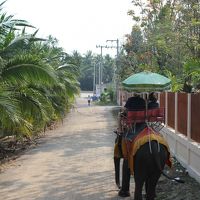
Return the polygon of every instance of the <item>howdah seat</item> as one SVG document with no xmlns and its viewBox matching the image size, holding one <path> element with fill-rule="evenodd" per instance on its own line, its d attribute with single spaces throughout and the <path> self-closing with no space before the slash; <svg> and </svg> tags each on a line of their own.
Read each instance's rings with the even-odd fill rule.
<svg viewBox="0 0 200 200">
<path fill-rule="evenodd" d="M 126 116 L 123 117 L 121 122 L 122 126 L 123 131 L 124 130 L 128 129 L 133 128 L 133 126 L 137 123 L 147 123 L 147 125 L 152 127 L 157 130 L 156 131 L 160 130 L 163 126 L 162 123 L 165 123 L 165 111 L 164 107 L 160 107 L 162 108 L 154 108 L 146 110 L 134 110 L 128 111 Z"/>
</svg>

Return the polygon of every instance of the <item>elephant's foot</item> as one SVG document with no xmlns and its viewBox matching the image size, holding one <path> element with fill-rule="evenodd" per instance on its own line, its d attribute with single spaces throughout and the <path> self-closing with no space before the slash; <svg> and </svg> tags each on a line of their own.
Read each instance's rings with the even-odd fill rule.
<svg viewBox="0 0 200 200">
<path fill-rule="evenodd" d="M 126 191 L 120 190 L 118 194 L 120 197 L 129 197 L 130 196 L 130 192 L 128 191 Z"/>
</svg>

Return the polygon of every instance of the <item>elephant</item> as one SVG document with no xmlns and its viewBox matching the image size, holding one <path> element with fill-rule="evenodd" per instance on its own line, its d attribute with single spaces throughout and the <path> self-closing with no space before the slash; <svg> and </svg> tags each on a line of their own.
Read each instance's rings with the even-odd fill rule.
<svg viewBox="0 0 200 200">
<path fill-rule="evenodd" d="M 134 200 L 142 200 L 142 192 L 143 186 L 145 183 L 146 200 L 154 200 L 156 196 L 156 186 L 159 179 L 162 174 L 168 178 L 174 180 L 178 182 L 183 183 L 183 181 L 178 178 L 173 178 L 166 175 L 163 171 L 165 165 L 169 159 L 169 150 L 164 144 L 160 143 L 156 140 L 150 140 L 152 141 L 147 141 L 139 148 L 135 154 L 133 159 L 134 167 L 133 171 L 135 184 Z M 129 188 L 130 186 L 130 181 L 131 171 L 129 166 L 130 159 L 129 159 L 120 153 L 120 156 L 116 156 L 117 152 L 119 153 L 121 148 L 123 139 L 123 135 L 118 134 L 115 142 L 115 154 L 114 158 L 115 172 L 115 180 L 117 185 L 120 190 L 118 194 L 119 196 L 124 197 L 130 196 Z M 122 173 L 122 186 L 120 186 L 120 158 L 123 158 Z"/>
</svg>

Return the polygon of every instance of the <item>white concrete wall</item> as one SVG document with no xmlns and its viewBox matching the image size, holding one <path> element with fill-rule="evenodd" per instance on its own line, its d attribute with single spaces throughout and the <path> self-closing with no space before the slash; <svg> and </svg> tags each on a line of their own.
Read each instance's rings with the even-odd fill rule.
<svg viewBox="0 0 200 200">
<path fill-rule="evenodd" d="M 175 134 L 175 130 L 171 129 L 168 127 L 164 127 L 161 131 L 164 136 L 168 142 L 171 152 L 183 166 L 184 167 L 188 170 L 189 174 L 199 182 L 200 182 L 200 144 L 190 140 L 182 134 L 176 133 Z"/>
<path fill-rule="evenodd" d="M 161 130 L 163 134 L 167 140 L 170 147 L 171 152 L 183 166 L 184 167 L 188 170 L 188 173 L 200 183 L 200 144 L 194 141 L 192 141 L 191 136 L 191 96 L 192 95 L 188 94 L 188 104 L 187 108 L 188 112 L 187 121 L 187 136 L 184 135 L 178 132 L 177 127 L 177 109 L 178 97 L 176 92 L 175 97 L 175 130 L 167 126 L 168 117 L 166 113 L 166 127 Z M 167 95 L 166 94 L 165 108 L 168 109 Z"/>
</svg>

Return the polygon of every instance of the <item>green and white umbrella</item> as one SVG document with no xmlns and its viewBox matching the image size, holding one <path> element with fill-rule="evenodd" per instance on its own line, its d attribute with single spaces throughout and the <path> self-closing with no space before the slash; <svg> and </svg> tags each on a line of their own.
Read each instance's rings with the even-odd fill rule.
<svg viewBox="0 0 200 200">
<path fill-rule="evenodd" d="M 171 80 L 157 73 L 147 72 L 149 71 L 145 71 L 143 72 L 137 73 L 132 75 L 123 81 L 122 84 L 123 88 L 129 91 L 140 92 L 152 92 L 170 90 L 171 86 Z"/>
</svg>

